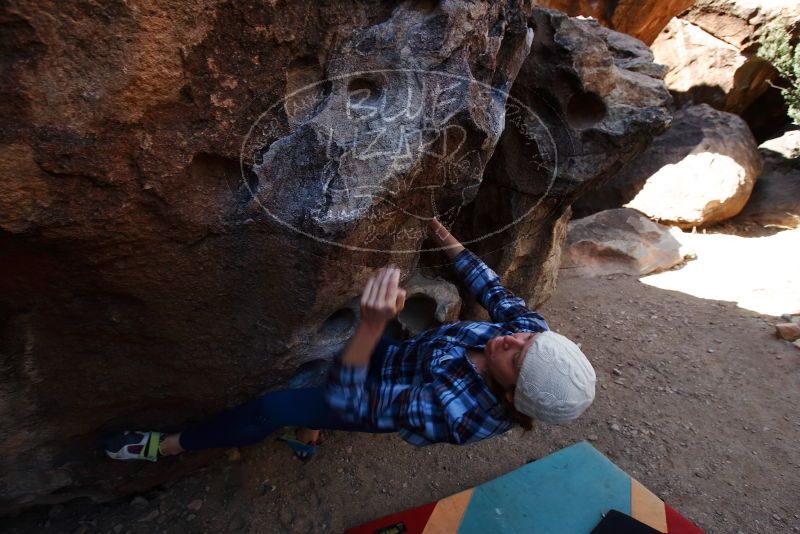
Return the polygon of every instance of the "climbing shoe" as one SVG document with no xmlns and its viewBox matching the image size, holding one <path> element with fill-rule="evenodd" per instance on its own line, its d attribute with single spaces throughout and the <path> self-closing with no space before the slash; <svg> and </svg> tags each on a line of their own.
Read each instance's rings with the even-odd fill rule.
<svg viewBox="0 0 800 534">
<path fill-rule="evenodd" d="M 146 460 L 156 462 L 159 456 L 159 446 L 161 441 L 166 435 L 159 432 L 151 431 L 125 431 L 125 432 L 114 434 L 105 440 L 105 452 L 110 458 L 118 460 Z"/>
<path fill-rule="evenodd" d="M 318 445 L 322 442 L 317 441 L 306 443 L 301 442 L 297 437 L 297 427 L 291 427 L 277 440 L 284 442 L 292 451 L 296 457 L 304 463 L 308 462 L 316 452 Z"/>
</svg>

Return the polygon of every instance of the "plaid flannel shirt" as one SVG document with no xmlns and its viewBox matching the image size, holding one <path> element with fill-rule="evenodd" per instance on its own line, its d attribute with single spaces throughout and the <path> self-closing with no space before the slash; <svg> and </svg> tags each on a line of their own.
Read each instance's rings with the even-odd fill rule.
<svg viewBox="0 0 800 534">
<path fill-rule="evenodd" d="M 395 347 L 390 347 L 380 371 L 381 381 L 368 380 L 368 366 L 344 366 L 339 354 L 331 366 L 326 387 L 326 398 L 331 407 L 345 420 L 384 430 L 397 430 L 404 440 L 418 447 L 438 442 L 461 444 L 470 443 L 505 432 L 513 426 L 503 407 L 467 355 L 467 348 L 482 350 L 489 338 L 520 332 L 540 332 L 549 329 L 543 317 L 527 308 L 524 301 L 502 285 L 496 273 L 475 254 L 466 248 L 455 257 L 454 268 L 459 278 L 488 312 L 493 322 L 463 321 L 447 324 L 425 331 Z"/>
</svg>

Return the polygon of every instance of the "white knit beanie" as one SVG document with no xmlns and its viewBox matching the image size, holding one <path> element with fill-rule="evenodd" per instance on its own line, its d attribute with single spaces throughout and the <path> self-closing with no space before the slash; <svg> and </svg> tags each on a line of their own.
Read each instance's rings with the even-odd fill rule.
<svg viewBox="0 0 800 534">
<path fill-rule="evenodd" d="M 566 337 L 551 331 L 544 331 L 537 335 L 524 360 L 518 377 L 514 398 L 515 408 L 522 413 L 548 423 L 562 423 L 576 419 L 594 400 L 596 376 L 593 367 L 578 346 Z"/>
</svg>

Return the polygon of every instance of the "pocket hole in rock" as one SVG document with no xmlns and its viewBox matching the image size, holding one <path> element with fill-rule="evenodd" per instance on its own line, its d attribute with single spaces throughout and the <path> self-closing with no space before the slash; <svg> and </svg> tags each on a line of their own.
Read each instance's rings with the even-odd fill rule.
<svg viewBox="0 0 800 534">
<path fill-rule="evenodd" d="M 603 119 L 606 113 L 606 106 L 602 99 L 594 93 L 590 92 L 576 92 L 570 99 L 567 105 L 566 116 L 568 124 L 574 128 L 583 129 L 590 127 L 599 122 Z"/>
<path fill-rule="evenodd" d="M 435 316 L 437 306 L 437 302 L 432 298 L 425 295 L 414 295 L 406 300 L 404 307 L 398 317 L 399 321 L 405 330 L 407 330 L 412 336 L 439 324 Z"/>
<path fill-rule="evenodd" d="M 356 107 L 367 104 L 373 105 L 380 99 L 381 93 L 381 87 L 375 81 L 365 78 L 355 78 L 349 82 L 347 89 L 349 102 L 351 106 Z"/>
</svg>

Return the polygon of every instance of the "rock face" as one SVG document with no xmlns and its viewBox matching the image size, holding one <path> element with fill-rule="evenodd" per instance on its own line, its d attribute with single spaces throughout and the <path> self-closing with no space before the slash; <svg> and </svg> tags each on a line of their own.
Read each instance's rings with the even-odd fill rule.
<svg viewBox="0 0 800 534">
<path fill-rule="evenodd" d="M 452 276 L 433 250 L 422 254 L 424 219 L 435 213 L 454 222 L 459 238 L 478 226 L 484 238 L 466 245 L 485 257 L 491 245 L 505 246 L 500 256 L 486 257 L 506 282 L 535 305 L 551 291 L 571 200 L 637 155 L 668 120 L 667 92 L 640 42 L 519 0 L 502 3 L 435 2 L 363 3 L 163 3 L 151 10 L 125 4 L 15 1 L 4 3 L 4 123 L 0 132 L 0 295 L 0 355 L 0 513 L 81 495 L 97 499 L 150 487 L 190 467 L 200 454 L 170 465 L 109 462 L 96 453 L 101 435 L 126 428 L 173 428 L 251 396 L 314 373 L 345 344 L 357 320 L 360 291 L 374 270 L 392 261 L 402 268 L 420 301 L 399 320 L 406 332 L 456 316 L 458 302 L 446 284 L 434 290 L 417 277 L 429 270 Z M 518 149 L 523 141 L 532 143 L 525 159 Z M 470 306 L 461 306 L 461 317 L 473 317 Z"/>
<path fill-rule="evenodd" d="M 1 511 L 8 511 L 57 491 L 59 498 L 156 483 L 169 469 L 104 461 L 94 454 L 101 434 L 129 427 L 170 427 L 284 383 L 291 374 L 342 349 L 356 321 L 360 291 L 371 272 L 392 260 L 407 272 L 415 265 L 420 244 L 425 223 L 408 212 L 430 216 L 431 184 L 440 204 L 466 202 L 503 130 L 504 89 L 510 86 L 528 52 L 527 7 L 522 3 L 476 6 L 463 2 L 349 5 L 345 3 L 233 4 L 193 6 L 177 1 L 154 10 L 106 4 L 12 2 L 7 8 L 11 64 L 3 78 L 15 116 L 3 129 L 0 217 L 2 266 L 2 409 Z M 458 167 L 459 160 L 472 164 L 471 173 Z"/>
<path fill-rule="evenodd" d="M 786 133 L 781 137 L 764 142 L 758 147 L 764 163 L 763 171 L 759 176 L 749 200 L 740 214 L 736 217 L 737 221 L 749 221 L 766 226 L 771 225 L 789 228 L 800 228 L 800 131 L 794 130 Z"/>
<path fill-rule="evenodd" d="M 669 130 L 657 138 L 651 146 L 594 195 L 585 195 L 575 206 L 576 212 L 582 215 L 625 205 L 638 210 L 656 220 L 689 229 L 712 224 L 733 217 L 741 211 L 748 199 L 762 167 L 762 162 L 752 135 L 746 123 L 736 115 L 718 111 L 705 104 L 686 108 L 677 112 Z"/>
<path fill-rule="evenodd" d="M 559 10 L 573 16 L 581 15 L 594 18 L 606 27 L 632 36 L 650 45 L 671 18 L 679 14 L 692 4 L 694 0 L 636 1 L 628 1 L 608 0 L 604 1 L 590 0 L 543 0 L 539 5 Z"/>
<path fill-rule="evenodd" d="M 787 124 L 786 109 L 778 90 L 770 86 L 770 81 L 778 82 L 775 69 L 758 55 L 758 39 L 769 24 L 784 24 L 796 37 L 800 36 L 800 6 L 795 0 L 780 0 L 765 3 L 746 0 L 697 0 L 691 7 L 669 22 L 652 45 L 656 61 L 670 68 L 665 80 L 678 106 L 706 103 L 718 109 L 742 115 L 759 138 L 765 138 L 780 130 Z"/>
<path fill-rule="evenodd" d="M 518 294 L 529 296 L 528 305 L 536 307 L 548 297 L 554 288 L 572 202 L 581 195 L 607 180 L 648 145 L 653 137 L 664 129 L 670 117 L 667 111 L 669 96 L 661 79 L 663 71 L 653 63 L 650 50 L 635 38 L 602 27 L 595 21 L 570 18 L 556 11 L 537 8 L 531 20 L 534 35 L 531 52 L 512 88 L 506 115 L 507 125 L 486 171 L 475 202 L 465 207 L 456 222 L 454 233 L 468 241 L 484 237 L 470 246 L 503 277 L 504 282 Z M 485 312 L 469 297 L 464 305 L 469 316 L 486 317 Z"/>
<path fill-rule="evenodd" d="M 653 222 L 635 210 L 623 208 L 599 212 L 588 217 L 571 221 L 561 258 L 561 276 L 579 276 L 590 277 L 621 273 L 637 276 L 667 269 L 681 262 L 680 244 L 672 235 L 668 227 Z"/>
</svg>

